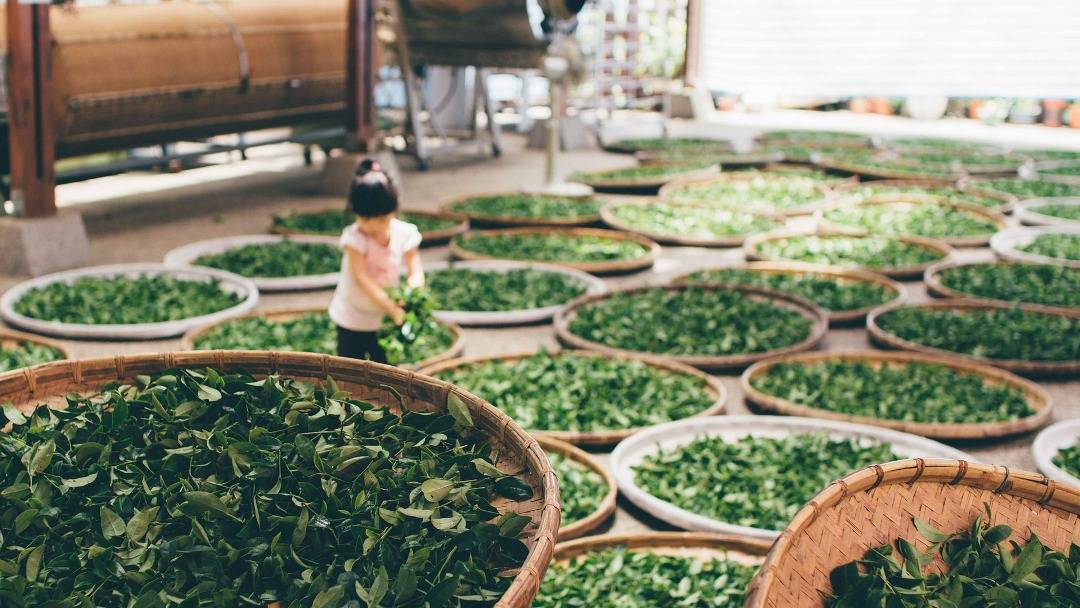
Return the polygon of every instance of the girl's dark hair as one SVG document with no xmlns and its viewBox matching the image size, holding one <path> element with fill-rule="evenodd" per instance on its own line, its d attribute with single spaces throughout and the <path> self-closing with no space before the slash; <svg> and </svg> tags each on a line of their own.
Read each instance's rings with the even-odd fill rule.
<svg viewBox="0 0 1080 608">
<path fill-rule="evenodd" d="M 371 159 L 366 159 L 359 164 L 350 183 L 348 194 L 349 207 L 357 215 L 364 218 L 383 216 L 397 211 L 399 207 L 398 192 L 390 176 L 382 170 L 378 162 Z"/>
</svg>

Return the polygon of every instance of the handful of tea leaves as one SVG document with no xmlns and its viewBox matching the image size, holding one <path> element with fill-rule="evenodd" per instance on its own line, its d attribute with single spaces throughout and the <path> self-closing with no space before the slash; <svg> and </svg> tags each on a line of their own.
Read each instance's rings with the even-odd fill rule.
<svg viewBox="0 0 1080 608">
<path fill-rule="evenodd" d="M 406 285 L 402 285 L 391 291 L 390 295 L 393 300 L 401 302 L 406 314 L 404 322 L 400 326 L 396 325 L 388 318 L 384 318 L 378 332 L 378 340 L 386 355 L 388 363 L 392 365 L 415 362 L 449 349 L 453 341 L 453 335 L 449 328 L 434 317 L 435 304 L 429 290 L 424 287 L 413 288 Z"/>
</svg>

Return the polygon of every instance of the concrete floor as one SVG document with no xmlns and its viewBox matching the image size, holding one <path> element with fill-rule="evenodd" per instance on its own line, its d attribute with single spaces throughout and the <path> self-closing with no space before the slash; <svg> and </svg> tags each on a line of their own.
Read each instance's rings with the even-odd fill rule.
<svg viewBox="0 0 1080 608">
<path fill-rule="evenodd" d="M 303 168 L 273 173 L 230 186 L 227 182 L 181 194 L 147 195 L 132 207 L 130 198 L 123 206 L 93 205 L 84 207 L 91 240 L 91 265 L 128 262 L 159 262 L 167 250 L 193 241 L 222 236 L 266 232 L 273 213 L 342 205 L 341 197 L 314 193 L 320 177 L 316 170 Z M 503 157 L 496 159 L 439 159 L 432 170 L 422 173 L 411 169 L 411 161 L 402 158 L 407 209 L 437 209 L 445 200 L 472 193 L 505 191 L 541 183 L 544 159 L 539 151 L 525 150 L 523 138 L 505 137 Z M 664 282 L 668 276 L 702 267 L 736 263 L 742 260 L 741 250 L 665 247 L 655 267 L 645 272 L 604 279 L 612 287 Z M 466 356 L 532 350 L 542 345 L 551 348 L 557 345 L 550 325 L 504 329 L 466 329 Z M 999 442 L 955 444 L 978 460 L 1025 469 L 1034 470 L 1030 449 L 1034 433 Z M 65 343 L 76 357 L 172 350 L 179 349 L 179 339 L 158 341 L 132 342 L 69 341 Z M 561 172 L 609 168 L 632 164 L 631 158 L 591 150 L 565 153 L 561 158 Z M 1054 400 L 1056 421 L 1080 415 L 1080 381 L 1066 382 L 1042 382 Z M 263 296 L 259 310 L 327 304 L 331 291 Z M 821 346 L 823 350 L 860 349 L 869 347 L 865 329 L 832 329 Z M 668 528 L 620 501 L 620 510 L 611 526 L 618 531 Z M 720 377 L 729 392 L 728 413 L 748 414 L 736 374 Z M 993 257 L 988 249 L 959 250 L 959 260 L 989 260 Z M 444 260 L 449 256 L 446 246 L 423 249 L 424 261 Z M 927 299 L 921 283 L 909 282 L 904 285 L 913 301 Z M 22 277 L 0 277 L 0 292 L 20 281 Z"/>
</svg>

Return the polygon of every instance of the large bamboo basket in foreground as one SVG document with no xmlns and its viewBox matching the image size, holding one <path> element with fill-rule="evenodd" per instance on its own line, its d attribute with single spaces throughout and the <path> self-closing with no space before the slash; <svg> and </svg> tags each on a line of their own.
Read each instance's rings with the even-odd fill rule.
<svg viewBox="0 0 1080 608">
<path fill-rule="evenodd" d="M 829 575 L 834 568 L 860 558 L 868 549 L 894 543 L 899 537 L 911 541 L 920 551 L 928 547 L 913 525 L 914 516 L 926 520 L 945 533 L 969 528 L 975 518 L 984 514 L 984 504 L 990 507 L 993 525 L 1006 524 L 1013 528 L 1013 540 L 1023 540 L 1033 533 L 1048 547 L 1067 552 L 1071 543 L 1080 541 L 1080 490 L 1047 479 L 1035 473 L 1010 470 L 1005 467 L 941 459 L 909 459 L 868 467 L 830 485 L 801 509 L 771 549 L 763 567 L 751 585 L 745 604 L 747 608 L 818 608 L 824 605 L 822 594 L 830 591 Z"/>
<path fill-rule="evenodd" d="M 748 368 L 741 377 L 741 384 L 747 401 L 768 413 L 819 418 L 877 426 L 940 440 L 973 440 L 1003 437 L 1033 430 L 1044 426 L 1052 416 L 1052 405 L 1050 395 L 1039 385 L 1008 372 L 990 366 L 972 363 L 956 357 L 904 352 L 867 351 L 797 353 L 763 360 Z M 863 362 L 875 369 L 887 366 L 900 366 L 914 363 L 931 364 L 945 366 L 958 373 L 977 375 L 986 385 L 1007 387 L 1019 391 L 1033 411 L 1029 416 L 1011 421 L 980 423 L 940 423 L 918 422 L 854 415 L 807 406 L 760 391 L 752 385 L 752 381 L 767 374 L 777 365 L 793 363 L 810 365 L 824 362 Z"/>
<path fill-rule="evenodd" d="M 679 363 L 663 357 L 623 352 L 603 352 L 592 350 L 563 350 L 552 352 L 552 355 L 567 354 L 583 357 L 640 361 L 651 367 L 669 372 L 694 376 L 704 382 L 706 390 L 712 398 L 712 403 L 694 416 L 715 416 L 723 413 L 726 406 L 727 392 L 723 384 L 716 378 L 706 374 L 693 367 Z M 566 431 L 535 429 L 527 429 L 540 438 L 549 438 L 576 445 L 595 447 L 612 446 L 640 430 L 640 427 L 614 430 L 592 431 Z M 454 358 L 421 368 L 418 373 L 436 376 L 440 373 L 463 367 L 495 361 L 511 364 L 534 355 L 533 351 L 520 353 Z"/>
<path fill-rule="evenodd" d="M 56 362 L 0 374 L 0 400 L 25 409 L 43 403 L 64 408 L 65 396 L 68 392 L 92 393 L 111 381 L 131 381 L 136 375 L 157 373 L 170 368 L 213 368 L 230 371 L 242 371 L 257 376 L 276 374 L 307 381 L 323 381 L 328 375 L 356 398 L 394 409 L 399 395 L 408 409 L 416 411 L 446 411 L 448 395 L 454 393 L 468 407 L 477 429 L 491 441 L 496 466 L 507 472 L 515 472 L 533 488 L 534 498 L 521 502 L 499 499 L 492 503 L 502 512 L 512 510 L 532 518 L 522 539 L 529 548 L 529 554 L 503 597 L 494 605 L 498 608 L 526 608 L 534 597 L 552 553 L 560 521 L 557 480 L 539 443 L 497 409 L 476 397 L 439 380 L 396 368 L 353 359 L 305 353 L 238 351 L 197 351 L 109 357 Z"/>
</svg>

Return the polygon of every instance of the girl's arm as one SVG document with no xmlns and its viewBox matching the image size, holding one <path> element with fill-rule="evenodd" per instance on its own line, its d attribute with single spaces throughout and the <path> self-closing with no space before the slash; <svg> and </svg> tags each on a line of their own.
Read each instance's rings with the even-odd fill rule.
<svg viewBox="0 0 1080 608">
<path fill-rule="evenodd" d="M 410 287 L 422 287 L 425 283 L 425 278 L 421 260 L 418 249 L 414 248 L 404 253 L 404 260 L 406 265 L 407 275 L 407 282 Z"/>
<path fill-rule="evenodd" d="M 346 247 L 345 253 L 348 257 L 348 268 L 364 293 L 398 325 L 404 321 L 405 311 L 389 297 L 385 290 L 372 279 L 367 272 L 366 255 L 362 252 L 351 247 Z"/>
</svg>

